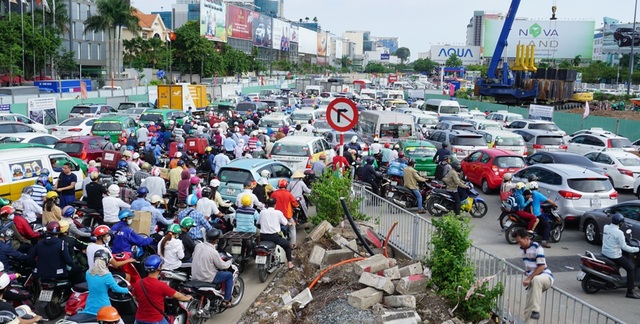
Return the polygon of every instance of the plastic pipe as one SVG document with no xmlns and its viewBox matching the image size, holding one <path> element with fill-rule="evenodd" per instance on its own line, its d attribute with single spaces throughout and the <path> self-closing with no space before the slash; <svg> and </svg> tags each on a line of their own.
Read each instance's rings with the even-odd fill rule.
<svg viewBox="0 0 640 324">
<path fill-rule="evenodd" d="M 392 232 L 398 223 L 398 221 L 394 221 L 394 222 L 390 229 L 389 230 L 383 245 L 383 255 L 386 257 L 388 257 L 387 252 L 387 248 L 390 237 Z"/>
<path fill-rule="evenodd" d="M 354 258 L 342 261 L 338 263 L 332 265 L 325 269 L 319 274 L 314 279 L 308 287 L 311 290 L 324 275 L 331 270 L 341 265 L 355 262 L 360 261 L 366 259 L 361 257 L 360 257 L 358 258 Z"/>
<path fill-rule="evenodd" d="M 340 199 L 343 209 L 348 220 L 358 239 L 361 243 L 369 255 L 373 256 L 375 254 L 366 242 L 362 236 L 356 225 L 350 212 L 347 207 L 346 202 L 344 197 L 341 197 Z"/>
</svg>

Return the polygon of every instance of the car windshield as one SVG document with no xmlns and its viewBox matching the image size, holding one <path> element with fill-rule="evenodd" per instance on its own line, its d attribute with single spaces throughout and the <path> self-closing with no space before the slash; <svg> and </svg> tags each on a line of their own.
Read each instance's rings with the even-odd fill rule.
<svg viewBox="0 0 640 324">
<path fill-rule="evenodd" d="M 331 128 L 327 121 L 323 120 L 316 120 L 313 126 L 318 129 L 327 129 Z"/>
<path fill-rule="evenodd" d="M 244 112 L 251 111 L 255 110 L 254 104 L 248 103 L 239 103 L 235 109 L 235 110 L 239 112 Z"/>
<path fill-rule="evenodd" d="M 68 119 L 59 124 L 59 126 L 78 126 L 82 124 L 82 122 L 86 119 L 82 118 L 70 118 L 72 119 Z"/>
<path fill-rule="evenodd" d="M 541 124 L 534 123 L 532 124 L 530 124 L 529 128 L 531 129 L 542 130 L 553 131 L 557 131 L 559 130 L 556 125 L 552 124 L 540 123 Z"/>
<path fill-rule="evenodd" d="M 261 127 L 268 127 L 266 126 L 273 127 L 277 127 L 282 126 L 284 125 L 283 120 L 267 119 L 262 118 L 258 123 L 258 126 Z"/>
<path fill-rule="evenodd" d="M 519 156 L 500 156 L 502 157 L 497 157 L 494 162 L 494 164 L 501 168 L 522 168 L 525 166 L 525 162 L 523 158 Z"/>
<path fill-rule="evenodd" d="M 297 156 L 309 156 L 309 149 L 306 145 L 296 144 L 280 143 L 276 143 L 272 149 L 271 155 Z"/>
<path fill-rule="evenodd" d="M 311 113 L 304 113 L 294 112 L 291 118 L 293 120 L 300 121 L 305 121 L 305 122 L 311 119 L 313 119 L 313 114 Z"/>
<path fill-rule="evenodd" d="M 97 109 L 99 107 L 88 107 L 84 106 L 86 107 L 73 107 L 70 112 L 71 113 L 77 114 L 84 113 L 94 113 Z"/>
<path fill-rule="evenodd" d="M 54 149 L 56 149 L 62 151 L 66 153 L 77 153 L 81 152 L 83 148 L 83 144 L 81 143 L 73 142 L 69 143 L 63 142 L 59 142 L 55 144 Z"/>
<path fill-rule="evenodd" d="M 486 146 L 487 144 L 484 138 L 480 136 L 451 136 L 451 145 L 466 146 Z"/>
<path fill-rule="evenodd" d="M 618 159 L 622 165 L 627 166 L 640 166 L 640 159 L 638 158 L 618 158 Z"/>
<path fill-rule="evenodd" d="M 403 138 L 408 137 L 413 135 L 411 129 L 411 125 L 395 124 L 380 124 L 380 132 L 379 136 L 382 137 Z"/>
<path fill-rule="evenodd" d="M 496 136 L 495 140 L 495 144 L 498 146 L 523 146 L 525 145 L 524 141 L 522 137 L 508 137 Z"/>
<path fill-rule="evenodd" d="M 564 144 L 564 140 L 562 136 L 538 136 L 536 140 L 536 144 L 545 145 L 560 145 Z"/>
<path fill-rule="evenodd" d="M 582 192 L 590 193 L 605 192 L 612 190 L 611 182 L 606 178 L 593 178 L 589 179 L 581 178 L 576 179 L 568 179 L 567 182 L 569 187 L 577 191 Z"/>
<path fill-rule="evenodd" d="M 418 123 L 420 125 L 434 125 L 438 123 L 437 117 L 422 117 L 418 118 Z"/>
<path fill-rule="evenodd" d="M 314 105 L 316 104 L 316 100 L 314 99 L 303 99 L 302 101 L 303 105 L 308 106 Z"/>
<path fill-rule="evenodd" d="M 131 108 L 136 107 L 136 104 L 134 103 L 121 103 L 118 108 L 118 110 L 125 110 Z"/>
<path fill-rule="evenodd" d="M 120 123 L 116 122 L 101 122 L 99 123 L 95 123 L 92 130 L 95 131 L 120 131 L 122 130 L 122 126 Z"/>
<path fill-rule="evenodd" d="M 568 155 L 558 158 L 557 156 L 556 159 L 557 163 L 572 164 L 586 167 L 595 168 L 599 168 L 592 161 L 585 157 L 580 155 Z"/>
<path fill-rule="evenodd" d="M 460 108 L 457 106 L 440 106 L 439 112 L 441 113 L 448 114 L 456 114 L 460 112 Z"/>
<path fill-rule="evenodd" d="M 129 114 L 142 114 L 140 113 L 144 112 L 145 108 L 129 108 L 131 109 L 127 109 L 126 113 Z"/>
<path fill-rule="evenodd" d="M 8 136 L 6 137 L 4 137 L 0 138 L 0 143 L 21 143 L 24 138 Z"/>
<path fill-rule="evenodd" d="M 473 125 L 467 124 L 453 124 L 451 127 L 452 130 L 474 130 L 474 129 Z"/>
<path fill-rule="evenodd" d="M 419 147 L 407 147 L 405 150 L 405 154 L 409 155 L 411 157 L 415 157 L 419 158 L 426 157 L 431 157 L 435 155 L 436 151 L 435 147 L 430 147 L 423 146 Z"/>
<path fill-rule="evenodd" d="M 629 139 L 625 138 L 618 138 L 614 139 L 609 139 L 611 149 L 612 148 L 629 148 L 633 146 Z"/>
<path fill-rule="evenodd" d="M 162 119 L 163 121 L 163 115 L 158 113 L 152 113 L 154 114 L 149 113 L 151 114 L 142 114 L 140 118 L 140 121 L 151 121 L 155 122 Z"/>
<path fill-rule="evenodd" d="M 223 168 L 218 176 L 219 180 L 223 183 L 227 183 L 229 182 L 234 183 L 238 183 L 243 184 L 247 180 L 254 180 L 252 175 L 249 171 L 240 169 L 232 168 Z"/>
</svg>

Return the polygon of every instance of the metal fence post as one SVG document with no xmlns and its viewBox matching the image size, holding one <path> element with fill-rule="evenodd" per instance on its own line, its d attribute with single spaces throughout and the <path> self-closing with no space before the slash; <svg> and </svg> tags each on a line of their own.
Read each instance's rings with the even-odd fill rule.
<svg viewBox="0 0 640 324">
<path fill-rule="evenodd" d="M 421 242 L 417 242 L 420 240 L 419 231 L 419 216 L 418 214 L 414 214 L 413 221 L 413 237 L 411 251 L 411 255 L 414 260 L 418 258 L 418 247 L 420 243 Z"/>
</svg>

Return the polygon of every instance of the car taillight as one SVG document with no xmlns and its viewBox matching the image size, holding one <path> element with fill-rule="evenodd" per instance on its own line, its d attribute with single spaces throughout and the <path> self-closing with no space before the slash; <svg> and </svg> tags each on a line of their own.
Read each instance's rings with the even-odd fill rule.
<svg viewBox="0 0 640 324">
<path fill-rule="evenodd" d="M 310 169 L 313 162 L 312 163 L 312 158 L 309 158 L 307 162 L 307 164 L 305 168 L 308 169 Z"/>
<path fill-rule="evenodd" d="M 68 118 L 72 118 L 73 117 L 70 113 L 68 117 Z"/>
<path fill-rule="evenodd" d="M 498 167 L 496 165 L 492 165 L 491 170 L 495 172 L 499 171 L 498 170 Z"/>
<path fill-rule="evenodd" d="M 612 148 L 611 140 L 609 138 L 607 141 L 607 148 Z"/>
<path fill-rule="evenodd" d="M 558 192 L 563 198 L 571 200 L 577 200 L 581 198 L 582 196 L 582 195 L 571 191 L 561 190 Z"/>
<path fill-rule="evenodd" d="M 58 130 L 55 128 L 50 129 L 54 132 L 55 132 Z"/>
<path fill-rule="evenodd" d="M 543 145 L 537 144 L 533 144 L 533 148 L 536 149 L 543 149 L 546 147 Z"/>
<path fill-rule="evenodd" d="M 82 153 L 80 159 L 82 160 L 86 160 L 87 156 L 87 152 L 85 151 L 83 152 Z"/>
<path fill-rule="evenodd" d="M 559 148 L 564 151 L 567 151 L 568 147 L 567 145 L 560 145 Z"/>
<path fill-rule="evenodd" d="M 619 172 L 624 175 L 628 176 L 633 177 L 633 172 L 629 170 L 623 169 L 618 169 Z"/>
<path fill-rule="evenodd" d="M 609 198 L 613 200 L 614 199 L 618 199 L 619 194 L 617 193 L 619 192 L 615 191 L 609 195 Z"/>
<path fill-rule="evenodd" d="M 71 132 L 81 132 L 82 130 L 82 128 L 72 128 L 67 131 Z"/>
</svg>

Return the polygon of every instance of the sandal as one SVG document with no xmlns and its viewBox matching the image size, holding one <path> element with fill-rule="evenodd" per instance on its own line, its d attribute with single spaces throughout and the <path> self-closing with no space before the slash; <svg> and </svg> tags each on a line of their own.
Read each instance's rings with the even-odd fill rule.
<svg viewBox="0 0 640 324">
<path fill-rule="evenodd" d="M 289 262 L 288 267 L 288 269 L 292 269 L 296 266 L 291 262 Z"/>
<path fill-rule="evenodd" d="M 232 305 L 231 301 L 223 301 L 221 304 L 223 307 L 228 308 L 232 307 Z"/>
</svg>

